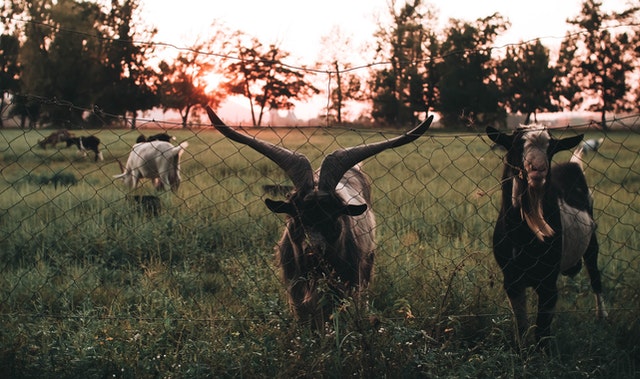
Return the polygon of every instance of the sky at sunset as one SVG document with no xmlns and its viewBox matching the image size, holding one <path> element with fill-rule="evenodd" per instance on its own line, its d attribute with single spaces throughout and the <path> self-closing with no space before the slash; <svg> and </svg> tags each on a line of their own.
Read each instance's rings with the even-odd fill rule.
<svg viewBox="0 0 640 379">
<path fill-rule="evenodd" d="M 358 53 L 364 44 L 375 42 L 373 35 L 381 19 L 383 24 L 389 25 L 388 16 L 388 3 L 392 0 L 335 0 L 313 1 L 287 0 L 250 0 L 220 1 L 182 0 L 178 1 L 160 0 L 142 0 L 141 13 L 144 20 L 157 28 L 156 42 L 168 43 L 180 47 L 190 47 L 199 39 L 205 39 L 213 34 L 210 26 L 214 21 L 234 30 L 240 30 L 246 34 L 256 37 L 265 45 L 273 44 L 290 53 L 291 63 L 312 66 L 321 55 L 320 40 L 338 26 L 343 34 L 353 41 L 355 53 L 351 64 L 357 66 L 371 62 L 373 47 L 363 53 Z M 442 27 L 452 18 L 470 21 L 499 12 L 511 22 L 511 28 L 496 40 L 496 47 L 511 43 L 541 38 L 544 45 L 554 50 L 560 43 L 568 27 L 565 19 L 576 17 L 580 12 L 582 0 L 539 0 L 529 1 L 507 0 L 435 0 L 427 2 L 435 6 Z M 604 11 L 621 11 L 629 6 L 629 0 L 605 0 L 602 7 Z M 397 0 L 396 4 L 405 4 L 402 0 Z"/>
<path fill-rule="evenodd" d="M 328 34 L 334 26 L 338 26 L 357 43 L 373 40 L 372 35 L 376 28 L 377 20 L 388 17 L 388 0 L 335 0 L 313 1 L 287 0 L 250 0 L 220 1 L 182 0 L 178 1 L 158 0 L 142 1 L 142 15 L 145 20 L 158 28 L 157 41 L 188 47 L 200 37 L 207 35 L 210 24 L 216 19 L 229 27 L 256 37 L 265 44 L 275 43 L 303 60 L 314 61 L 320 52 L 318 48 L 320 38 Z M 532 1 L 502 0 L 466 0 L 436 0 L 427 2 L 434 5 L 443 24 L 450 18 L 473 20 L 499 12 L 511 21 L 511 28 L 497 43 L 510 43 L 541 37 L 550 45 L 562 38 L 567 28 L 566 19 L 574 17 L 580 12 L 582 0 L 536 0 Z M 622 10 L 629 0 L 607 0 L 603 2 L 603 10 Z M 397 0 L 398 5 L 405 3 Z"/>
</svg>

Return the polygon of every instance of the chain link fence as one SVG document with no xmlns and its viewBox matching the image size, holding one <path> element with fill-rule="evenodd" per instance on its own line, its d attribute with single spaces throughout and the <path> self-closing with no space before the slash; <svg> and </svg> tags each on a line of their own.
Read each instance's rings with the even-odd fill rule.
<svg viewBox="0 0 640 379">
<path fill-rule="evenodd" d="M 55 369 L 72 360 L 78 373 L 90 368 L 76 362 L 102 362 L 120 376 L 119 368 L 107 365 L 118 357 L 144 362 L 159 373 L 196 358 L 197 352 L 215 351 L 221 363 L 243 350 L 256 351 L 253 362 L 260 362 L 273 342 L 264 331 L 295 328 L 272 252 L 285 224 L 282 216 L 271 213 L 264 204 L 264 198 L 282 199 L 289 180 L 274 163 L 249 148 L 229 141 L 207 125 L 162 129 L 154 121 L 139 120 L 139 130 L 100 128 L 89 130 L 67 128 L 74 136 L 98 136 L 104 160 L 95 160 L 63 142 L 43 148 L 39 143 L 57 129 L 19 129 L 18 122 L 3 115 L 4 129 L 0 130 L 0 317 L 5 329 L 0 334 L 4 364 L 24 374 L 35 366 Z M 503 152 L 493 147 L 481 128 L 472 127 L 460 133 L 433 128 L 413 144 L 379 154 L 362 164 L 372 183 L 378 245 L 367 316 L 375 315 L 376 334 L 410 323 L 436 341 L 445 338 L 471 339 L 491 335 L 496 326 L 509 323 L 512 316 L 501 283 L 502 277 L 491 253 L 491 235 L 499 207 L 499 185 Z M 640 114 L 610 119 L 610 130 L 605 132 L 581 122 L 553 129 L 556 138 L 584 132 L 586 139 L 603 139 L 598 150 L 585 153 L 584 168 L 593 194 L 605 294 L 612 318 L 632 323 L 640 308 L 640 200 Z M 124 162 L 140 133 L 148 135 L 164 132 L 190 144 L 181 160 L 182 183 L 176 192 L 156 192 L 149 180 L 131 193 L 113 176 L 122 172 L 117 161 Z M 316 169 L 324 156 L 339 148 L 392 138 L 405 130 L 273 126 L 244 129 L 247 133 L 307 155 Z M 576 277 L 560 279 L 559 319 L 592 319 L 595 306 L 585 271 Z M 143 204 L 132 195 L 148 196 L 154 201 Z M 570 152 L 556 155 L 555 161 L 569 160 Z"/>
</svg>

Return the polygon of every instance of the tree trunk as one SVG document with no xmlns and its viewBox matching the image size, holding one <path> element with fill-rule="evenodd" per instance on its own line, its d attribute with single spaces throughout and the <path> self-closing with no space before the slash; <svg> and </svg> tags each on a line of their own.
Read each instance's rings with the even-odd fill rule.
<svg viewBox="0 0 640 379">
<path fill-rule="evenodd" d="M 342 123 L 342 111 L 343 103 L 342 105 L 343 100 L 342 91 L 341 75 L 337 61 L 333 63 L 336 70 L 336 76 L 337 98 L 337 104 L 335 104 L 335 108 L 337 112 L 337 122 L 340 126 Z"/>
<path fill-rule="evenodd" d="M 608 129 L 608 127 L 606 121 L 606 111 L 603 109 L 601 112 L 601 126 L 602 130 L 607 131 Z"/>
<path fill-rule="evenodd" d="M 135 130 L 136 129 L 136 125 L 137 113 L 138 112 L 134 111 L 132 116 L 131 125 L 131 130 Z M 125 119 L 126 121 L 126 118 Z"/>
<path fill-rule="evenodd" d="M 5 106 L 4 96 L 4 92 L 3 91 L 0 95 L 0 116 L 1 116 L 4 110 Z M 2 117 L 0 117 L 0 128 L 4 128 Z"/>
</svg>

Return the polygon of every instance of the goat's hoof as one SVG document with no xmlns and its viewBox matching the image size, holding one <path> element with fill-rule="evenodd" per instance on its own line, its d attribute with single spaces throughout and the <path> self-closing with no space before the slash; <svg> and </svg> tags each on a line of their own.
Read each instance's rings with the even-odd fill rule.
<svg viewBox="0 0 640 379">
<path fill-rule="evenodd" d="M 608 313 L 606 310 L 605 302 L 603 296 L 600 294 L 596 294 L 596 318 L 600 320 L 604 320 L 608 317 Z"/>
</svg>

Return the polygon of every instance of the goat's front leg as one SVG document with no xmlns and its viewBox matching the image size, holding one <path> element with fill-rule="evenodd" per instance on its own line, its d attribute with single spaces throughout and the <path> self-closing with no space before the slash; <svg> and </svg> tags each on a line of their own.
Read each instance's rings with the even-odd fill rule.
<svg viewBox="0 0 640 379">
<path fill-rule="evenodd" d="M 160 191 L 165 190 L 175 190 L 175 180 L 172 180 L 170 176 L 167 174 L 160 174 L 159 178 L 154 179 L 154 185 L 156 189 L 156 190 Z M 172 182 L 174 182 L 173 186 Z"/>
<path fill-rule="evenodd" d="M 542 347 L 544 347 L 548 344 L 543 340 L 551 335 L 551 324 L 554 314 L 555 308 L 558 298 L 558 290 L 554 280 L 535 288 L 538 295 L 538 309 L 536 323 L 536 332 L 535 330 L 536 341 L 540 343 L 542 340 Z"/>
<path fill-rule="evenodd" d="M 514 315 L 517 329 L 518 343 L 522 344 L 524 336 L 529 327 L 529 324 L 527 314 L 527 303 L 526 292 L 525 288 L 507 288 L 507 293 Z"/>
<path fill-rule="evenodd" d="M 596 305 L 596 317 L 599 319 L 606 319 L 608 316 L 602 292 L 601 274 L 599 270 L 597 261 L 598 257 L 599 249 L 596 233 L 593 233 L 589 244 L 584 256 L 585 263 L 589 276 L 591 286 L 595 295 Z"/>
</svg>

